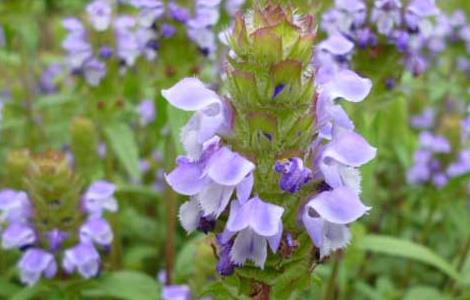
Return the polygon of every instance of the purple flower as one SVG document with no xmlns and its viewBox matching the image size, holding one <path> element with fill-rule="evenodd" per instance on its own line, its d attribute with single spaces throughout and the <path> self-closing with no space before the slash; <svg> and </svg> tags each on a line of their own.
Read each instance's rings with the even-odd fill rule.
<svg viewBox="0 0 470 300">
<path fill-rule="evenodd" d="M 283 232 L 283 227 L 281 218 L 284 212 L 284 208 L 263 201 L 257 197 L 255 197 L 243 203 L 239 201 L 233 201 L 231 205 L 230 214 L 225 230 L 221 238 L 221 243 L 226 243 L 236 234 L 230 254 L 231 259 L 235 265 L 244 265 L 247 259 L 253 261 L 256 266 L 263 268 L 267 255 L 267 247 L 268 243 L 273 253 L 277 252 Z"/>
<path fill-rule="evenodd" d="M 443 136 L 439 135 L 435 135 L 427 131 L 420 134 L 420 142 L 421 146 L 423 149 L 427 149 L 435 153 L 449 153 L 451 150 L 451 146 L 448 140 Z"/>
<path fill-rule="evenodd" d="M 137 58 L 140 54 L 141 49 L 134 30 L 136 23 L 135 19 L 130 16 L 120 16 L 115 20 L 116 36 L 117 42 L 116 40 L 117 56 L 128 66 L 133 66 Z"/>
<path fill-rule="evenodd" d="M 85 211 L 95 216 L 102 216 L 103 211 L 107 210 L 111 212 L 116 212 L 118 208 L 118 205 L 117 201 L 114 197 L 114 193 L 116 192 L 116 186 L 108 181 L 100 180 L 94 182 L 88 189 L 85 194 L 83 198 L 83 204 Z"/>
<path fill-rule="evenodd" d="M 11 223 L 2 234 L 2 249 L 22 248 L 26 246 L 30 246 L 36 242 L 36 235 L 32 227 L 26 224 L 20 223 Z"/>
<path fill-rule="evenodd" d="M 447 169 L 447 174 L 451 177 L 458 177 L 470 172 L 470 149 L 465 149 L 460 152 L 457 161 L 454 162 L 449 165 Z"/>
<path fill-rule="evenodd" d="M 376 148 L 370 146 L 364 138 L 355 132 L 340 129 L 336 129 L 333 134 L 333 138 L 325 147 L 321 153 L 318 163 L 320 169 L 327 184 L 334 189 L 343 186 L 347 186 L 358 194 L 360 193 L 360 182 L 361 178 L 357 169 L 371 160 L 376 156 Z"/>
<path fill-rule="evenodd" d="M 86 81 L 92 86 L 98 86 L 101 81 L 106 74 L 107 71 L 105 63 L 93 57 L 93 58 L 89 59 L 84 63 L 83 67 L 83 71 Z"/>
<path fill-rule="evenodd" d="M 429 129 L 433 126 L 436 114 L 435 110 L 431 107 L 427 107 L 420 115 L 416 115 L 411 118 L 411 124 L 414 128 L 419 129 Z"/>
<path fill-rule="evenodd" d="M 175 27 L 167 23 L 164 23 L 161 27 L 161 31 L 162 35 L 166 38 L 170 38 L 176 34 L 177 30 Z"/>
<path fill-rule="evenodd" d="M 164 13 L 165 11 L 164 3 L 160 0 L 131 0 L 131 4 L 136 7 L 140 9 L 139 17 L 138 19 L 140 24 L 144 27 L 150 28 Z"/>
<path fill-rule="evenodd" d="M 219 247 L 219 260 L 217 264 L 216 269 L 219 274 L 223 276 L 229 276 L 233 274 L 235 270 L 235 265 L 232 261 L 230 254 L 231 250 L 233 246 L 233 240 L 229 240 L 224 243 L 223 241 L 222 243 L 223 237 L 223 235 L 218 235 L 217 238 L 217 243 Z"/>
<path fill-rule="evenodd" d="M 249 196 L 244 187 L 247 186 L 251 193 L 252 181 L 249 175 L 255 168 L 254 164 L 238 154 L 225 147 L 221 147 L 219 138 L 216 137 L 204 144 L 204 149 L 200 160 L 192 160 L 188 157 L 178 157 L 178 167 L 166 176 L 168 184 L 177 192 L 184 195 L 192 196 L 192 200 L 183 204 L 180 208 L 180 220 L 184 228 L 189 232 L 195 230 L 198 226 L 202 216 L 210 216 L 217 218 L 225 209 L 229 202 L 233 193 L 237 188 L 237 193 L 241 198 Z"/>
<path fill-rule="evenodd" d="M 171 16 L 174 20 L 182 23 L 186 23 L 190 18 L 190 11 L 187 7 L 183 7 L 174 2 L 170 2 L 168 5 L 169 12 Z"/>
<path fill-rule="evenodd" d="M 152 99 L 146 99 L 148 100 L 144 100 L 139 104 L 138 109 L 138 110 L 140 117 L 140 123 L 144 126 L 146 126 L 151 123 L 155 121 L 156 117 L 156 114 L 154 102 Z"/>
<path fill-rule="evenodd" d="M 302 221 L 316 247 L 320 248 L 320 257 L 322 258 L 329 255 L 333 251 L 344 248 L 350 242 L 351 234 L 346 225 L 353 222 L 365 214 L 370 208 L 363 204 L 356 193 L 350 187 L 342 186 L 329 191 L 322 192 L 310 200 L 306 205 L 302 214 Z"/>
<path fill-rule="evenodd" d="M 435 0 L 412 0 L 406 9 L 405 16 L 404 16 L 406 24 L 407 24 L 408 28 L 414 31 L 420 29 L 421 23 L 423 19 L 428 17 L 435 16 L 439 13 L 439 10 L 435 4 Z"/>
<path fill-rule="evenodd" d="M 55 229 L 54 230 L 47 232 L 46 235 L 45 235 L 49 243 L 49 247 L 52 253 L 54 253 L 58 251 L 62 248 L 64 242 L 69 238 L 70 234 L 61 230 Z"/>
<path fill-rule="evenodd" d="M 93 55 L 92 48 L 87 39 L 86 30 L 80 20 L 75 18 L 68 18 L 63 21 L 64 26 L 69 32 L 62 44 L 62 47 L 68 52 L 68 56 L 67 60 L 69 65 L 72 70 L 80 69 L 84 62 L 88 59 Z"/>
<path fill-rule="evenodd" d="M 99 254 L 91 243 L 81 243 L 76 246 L 70 249 L 65 251 L 63 262 L 63 267 L 66 272 L 70 274 L 78 271 L 83 278 L 87 279 L 91 278 L 95 276 L 99 273 L 100 265 L 100 258 Z"/>
<path fill-rule="evenodd" d="M 406 57 L 405 61 L 405 65 L 408 70 L 415 76 L 418 76 L 422 74 L 427 70 L 428 66 L 428 62 L 425 57 L 417 53 L 411 53 Z"/>
<path fill-rule="evenodd" d="M 394 40 L 394 42 L 399 52 L 406 52 L 408 49 L 410 40 L 410 36 L 408 32 L 403 30 L 398 30 L 394 32 L 392 36 L 392 40 Z"/>
<path fill-rule="evenodd" d="M 276 172 L 281 173 L 280 186 L 282 190 L 292 193 L 296 193 L 300 191 L 300 189 L 312 179 L 312 171 L 308 168 L 304 167 L 303 160 L 297 157 L 286 160 L 277 161 L 275 167 Z"/>
<path fill-rule="evenodd" d="M 105 219 L 101 218 L 90 218 L 80 229 L 80 239 L 81 243 L 95 243 L 102 246 L 108 246 L 112 244 L 113 238 L 113 233 L 110 225 Z"/>
<path fill-rule="evenodd" d="M 113 49 L 111 47 L 107 46 L 102 46 L 99 51 L 99 55 L 102 59 L 106 60 L 112 57 L 113 53 Z"/>
<path fill-rule="evenodd" d="M 402 6 L 400 0 L 376 0 L 372 12 L 371 21 L 377 25 L 378 32 L 387 36 L 391 34 L 393 29 L 401 23 L 401 17 L 400 10 Z"/>
<path fill-rule="evenodd" d="M 444 173 L 438 173 L 433 176 L 432 181 L 435 186 L 440 189 L 446 186 L 449 180 L 446 174 Z"/>
<path fill-rule="evenodd" d="M 191 290 L 190 290 L 189 286 L 185 285 L 169 285 L 163 287 L 162 294 L 163 300 L 191 300 L 192 298 Z"/>
<path fill-rule="evenodd" d="M 47 278 L 51 278 L 56 275 L 57 269 L 57 265 L 53 255 L 45 251 L 36 248 L 32 248 L 27 250 L 17 265 L 20 270 L 20 274 L 21 280 L 24 284 L 30 285 L 34 285 L 40 278 L 43 274 Z"/>
<path fill-rule="evenodd" d="M 32 212 L 32 207 L 28 196 L 25 192 L 17 191 L 10 189 L 5 189 L 0 191 L 0 222 L 6 221 L 13 222 L 24 222 L 31 216 Z"/>
<path fill-rule="evenodd" d="M 40 79 L 39 86 L 42 93 L 44 93 L 48 94 L 53 93 L 57 91 L 56 79 L 60 76 L 63 71 L 63 67 L 61 64 L 55 63 L 48 66 L 48 67 L 42 74 Z"/>
<path fill-rule="evenodd" d="M 107 30 L 111 22 L 112 13 L 112 9 L 111 4 L 108 0 L 95 0 L 86 6 L 86 10 L 89 16 L 91 22 L 94 28 L 98 31 L 103 31 Z"/>
<path fill-rule="evenodd" d="M 181 135 L 181 141 L 190 157 L 197 159 L 201 154 L 203 144 L 217 134 L 228 132 L 227 123 L 230 123 L 231 113 L 228 108 L 215 92 L 205 87 L 201 81 L 195 78 L 185 78 L 171 88 L 166 90 L 162 90 L 162 95 L 174 106 L 182 110 L 196 112 L 184 128 Z"/>
</svg>

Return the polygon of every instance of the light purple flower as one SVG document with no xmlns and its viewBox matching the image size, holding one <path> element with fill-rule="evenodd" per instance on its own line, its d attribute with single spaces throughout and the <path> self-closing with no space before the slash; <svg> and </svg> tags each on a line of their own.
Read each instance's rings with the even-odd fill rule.
<svg viewBox="0 0 470 300">
<path fill-rule="evenodd" d="M 457 161 L 454 162 L 449 165 L 447 169 L 447 174 L 451 177 L 458 177 L 470 172 L 470 149 L 463 149 L 459 154 Z"/>
<path fill-rule="evenodd" d="M 302 214 L 302 221 L 315 246 L 319 248 L 321 258 L 327 256 L 332 252 L 345 247 L 349 244 L 351 237 L 349 229 L 346 225 L 353 222 L 365 214 L 370 208 L 363 204 L 356 193 L 348 187 L 342 186 L 329 191 L 322 192 L 310 200 L 306 205 Z"/>
<path fill-rule="evenodd" d="M 31 216 L 32 212 L 32 207 L 28 196 L 25 192 L 12 190 L 13 189 L 5 189 L 0 191 L 0 222 L 6 221 L 13 222 L 24 222 Z"/>
<path fill-rule="evenodd" d="M 86 60 L 83 65 L 83 71 L 86 81 L 92 86 L 98 86 L 99 84 L 106 74 L 107 70 L 106 65 L 105 63 L 93 57 L 93 58 Z"/>
<path fill-rule="evenodd" d="M 64 26 L 69 32 L 69 33 L 63 42 L 62 46 L 68 53 L 67 61 L 69 65 L 72 70 L 80 69 L 84 62 L 88 59 L 93 55 L 92 47 L 87 40 L 86 30 L 80 20 L 75 18 L 68 18 L 63 21 Z"/>
<path fill-rule="evenodd" d="M 189 286 L 185 285 L 169 285 L 163 287 L 162 294 L 163 300 L 191 300 L 192 298 L 191 290 L 190 290 Z"/>
<path fill-rule="evenodd" d="M 111 3 L 107 0 L 95 0 L 86 6 L 86 10 L 93 26 L 97 31 L 104 31 L 108 29 L 111 23 L 112 11 Z"/>
<path fill-rule="evenodd" d="M 448 153 L 451 151 L 451 147 L 450 143 L 445 137 L 440 135 L 436 135 L 430 132 L 426 131 L 420 134 L 420 144 L 423 149 L 427 149 L 435 153 Z"/>
<path fill-rule="evenodd" d="M 57 269 L 57 265 L 53 255 L 45 251 L 36 248 L 32 248 L 27 250 L 22 257 L 18 264 L 18 268 L 20 269 L 20 277 L 22 282 L 30 286 L 35 284 L 41 277 L 42 275 L 47 278 L 51 278 L 56 275 Z"/>
<path fill-rule="evenodd" d="M 163 97 L 174 106 L 182 110 L 196 112 L 183 129 L 181 136 L 181 141 L 190 157 L 197 159 L 201 154 L 203 144 L 214 136 L 219 133 L 227 133 L 230 129 L 226 126 L 231 123 L 231 118 L 229 109 L 215 92 L 205 87 L 203 83 L 196 78 L 185 78 L 169 89 L 162 90 Z"/>
<path fill-rule="evenodd" d="M 371 160 L 376 156 L 376 148 L 370 146 L 364 138 L 355 132 L 341 129 L 336 129 L 333 134 L 333 138 L 325 147 L 321 153 L 318 163 L 319 167 L 327 184 L 334 189 L 343 186 L 347 186 L 358 194 L 360 193 L 360 184 L 361 178 L 357 168 L 365 164 Z"/>
<path fill-rule="evenodd" d="M 416 115 L 411 118 L 411 124 L 414 128 L 419 129 L 429 129 L 433 126 L 436 114 L 435 110 L 431 107 L 427 107 L 420 115 Z"/>
<path fill-rule="evenodd" d="M 267 257 L 267 244 L 271 249 L 273 253 L 277 252 L 283 232 L 283 227 L 281 218 L 284 212 L 284 208 L 263 201 L 257 197 L 249 200 L 243 204 L 238 201 L 233 201 L 231 205 L 230 214 L 225 230 L 221 238 L 221 243 L 226 243 L 236 234 L 230 254 L 233 263 L 239 265 L 244 265 L 247 259 L 253 261 L 256 266 L 263 268 Z"/>
<path fill-rule="evenodd" d="M 131 0 L 131 4 L 140 9 L 138 20 L 141 25 L 148 28 L 152 26 L 158 19 L 162 17 L 165 11 L 164 3 L 160 0 Z"/>
<path fill-rule="evenodd" d="M 400 10 L 402 5 L 400 0 L 376 0 L 374 4 L 374 8 L 372 11 L 371 21 L 377 25 L 378 32 L 387 36 L 391 34 L 393 29 L 399 25 L 401 21 L 401 14 Z"/>
<path fill-rule="evenodd" d="M 275 169 L 276 172 L 281 173 L 280 186 L 282 190 L 291 193 L 295 193 L 299 192 L 301 188 L 311 180 L 312 180 L 312 171 L 308 168 L 304 166 L 303 160 L 297 157 L 279 161 L 276 162 Z"/>
<path fill-rule="evenodd" d="M 225 9 L 228 13 L 231 16 L 235 16 L 238 11 L 240 11 L 240 10 L 244 4 L 245 4 L 246 0 L 227 0 L 225 3 Z"/>
<path fill-rule="evenodd" d="M 166 38 L 170 38 L 176 34 L 177 30 L 173 25 L 167 23 L 163 23 L 161 27 L 161 34 Z"/>
<path fill-rule="evenodd" d="M 65 251 L 64 256 L 63 263 L 63 267 L 66 272 L 70 274 L 78 271 L 83 278 L 88 279 L 98 275 L 100 267 L 100 258 L 99 254 L 91 243 L 81 243 L 76 246 L 72 248 Z"/>
<path fill-rule="evenodd" d="M 439 10 L 435 4 L 435 0 L 412 0 L 406 9 L 404 18 L 407 25 L 409 29 L 414 30 L 419 30 L 423 19 L 428 17 L 435 16 L 439 13 Z"/>
<path fill-rule="evenodd" d="M 88 189 L 85 194 L 83 198 L 83 204 L 85 211 L 95 216 L 101 216 L 104 211 L 107 210 L 111 212 L 116 212 L 118 208 L 118 204 L 116 199 L 114 198 L 114 194 L 116 191 L 116 186 L 108 181 L 103 180 L 99 180 L 94 182 Z"/>
<path fill-rule="evenodd" d="M 49 243 L 49 248 L 52 253 L 59 251 L 62 247 L 65 241 L 70 237 L 70 233 L 61 230 L 55 229 L 54 230 L 47 232 L 45 235 Z"/>
<path fill-rule="evenodd" d="M 238 187 L 248 185 L 247 189 L 251 189 L 252 180 L 249 175 L 255 168 L 254 164 L 247 160 L 247 159 L 225 147 L 221 147 L 219 138 L 216 137 L 204 144 L 204 150 L 199 160 L 192 160 L 188 157 L 178 157 L 178 167 L 166 176 L 168 184 L 177 192 L 184 195 L 192 196 L 192 200 L 183 204 L 180 208 L 180 220 L 184 228 L 189 232 L 194 230 L 198 227 L 201 216 L 210 216 L 217 218 L 225 209 L 228 204 L 233 193 L 236 189 L 241 198 L 246 197 L 247 193 L 244 188 Z"/>
<path fill-rule="evenodd" d="M 188 8 L 181 6 L 174 2 L 170 2 L 168 5 L 169 12 L 171 16 L 174 20 L 182 23 L 186 23 L 190 18 L 190 11 Z"/>
<path fill-rule="evenodd" d="M 146 126 L 151 123 L 155 121 L 156 117 L 156 112 L 154 102 L 152 99 L 146 99 L 141 102 L 138 107 L 138 112 L 140 116 L 140 123 L 144 126 Z"/>
<path fill-rule="evenodd" d="M 80 241 L 83 243 L 95 243 L 102 246 L 108 246 L 112 244 L 113 238 L 113 233 L 110 225 L 105 219 L 101 218 L 90 218 L 80 229 Z"/>
<path fill-rule="evenodd" d="M 21 248 L 27 246 L 33 245 L 36 241 L 36 234 L 32 227 L 26 224 L 22 223 L 15 222 L 10 224 L 2 234 L 2 248 L 4 249 Z"/>
<path fill-rule="evenodd" d="M 115 20 L 114 27 L 115 25 L 117 56 L 128 66 L 133 66 L 141 52 L 141 50 L 135 31 L 136 22 L 134 18 L 130 16 L 120 16 Z"/>
<path fill-rule="evenodd" d="M 60 76 L 63 71 L 63 67 L 61 64 L 57 63 L 52 63 L 54 64 L 49 65 L 45 71 L 41 74 L 41 77 L 39 83 L 39 87 L 42 93 L 49 94 L 56 92 L 57 90 L 56 79 Z"/>
<path fill-rule="evenodd" d="M 217 264 L 216 269 L 219 274 L 223 276 L 228 276 L 233 274 L 235 270 L 236 267 L 231 258 L 230 253 L 232 249 L 233 245 L 233 240 L 229 240 L 224 242 L 222 242 L 224 238 L 223 235 L 218 235 L 217 238 L 217 242 L 219 249 L 219 254 L 218 252 L 219 260 Z"/>
</svg>

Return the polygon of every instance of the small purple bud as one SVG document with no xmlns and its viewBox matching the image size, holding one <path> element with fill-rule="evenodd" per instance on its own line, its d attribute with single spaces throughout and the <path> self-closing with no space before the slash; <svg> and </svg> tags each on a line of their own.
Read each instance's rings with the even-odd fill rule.
<svg viewBox="0 0 470 300">
<path fill-rule="evenodd" d="M 99 51 L 99 55 L 101 58 L 106 60 L 107 59 L 111 58 L 113 54 L 113 51 L 111 47 L 107 46 L 103 46 Z"/>
<path fill-rule="evenodd" d="M 216 269 L 219 274 L 223 276 L 229 276 L 233 274 L 235 270 L 235 264 L 231 261 L 230 254 L 233 245 L 233 241 L 231 240 L 227 241 L 226 243 L 222 243 L 220 238 L 218 235 L 217 240 L 217 241 L 219 248 L 219 260 L 217 264 Z"/>
<path fill-rule="evenodd" d="M 281 160 L 276 162 L 275 167 L 275 171 L 282 174 L 280 182 L 280 186 L 282 190 L 292 193 L 296 193 L 306 184 L 312 179 L 312 171 L 308 168 L 304 167 L 303 160 L 297 157 L 286 160 Z"/>
<path fill-rule="evenodd" d="M 272 98 L 276 98 L 279 94 L 283 92 L 286 86 L 286 85 L 281 83 L 276 86 L 274 91 L 273 94 Z"/>
<path fill-rule="evenodd" d="M 180 6 L 173 2 L 172 1 L 169 5 L 169 9 L 171 17 L 176 21 L 183 23 L 184 23 L 189 20 L 190 16 L 190 12 L 187 8 L 183 7 Z"/>
<path fill-rule="evenodd" d="M 162 35 L 166 38 L 169 38 L 175 35 L 177 31 L 177 29 L 173 26 L 169 24 L 165 23 L 164 23 L 161 28 Z"/>
<path fill-rule="evenodd" d="M 387 90 L 392 90 L 396 88 L 397 84 L 396 79 L 391 77 L 390 77 L 386 79 L 385 84 Z"/>
<path fill-rule="evenodd" d="M 69 234 L 66 232 L 56 229 L 53 230 L 46 233 L 46 237 L 49 243 L 49 247 L 51 252 L 54 253 L 60 250 L 61 246 L 62 247 L 64 242 L 69 238 Z"/>
</svg>

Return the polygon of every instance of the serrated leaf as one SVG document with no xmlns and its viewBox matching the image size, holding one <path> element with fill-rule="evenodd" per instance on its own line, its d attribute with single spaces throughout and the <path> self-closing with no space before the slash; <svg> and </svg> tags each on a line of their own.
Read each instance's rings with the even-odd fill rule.
<svg viewBox="0 0 470 300">
<path fill-rule="evenodd" d="M 130 176 L 134 179 L 140 180 L 141 174 L 139 164 L 138 148 L 137 146 L 133 131 L 129 128 L 128 124 L 117 122 L 115 123 L 110 123 L 104 127 L 104 132 L 109 143 L 112 149 L 116 155 L 119 161 L 124 167 Z"/>
<path fill-rule="evenodd" d="M 111 273 L 105 275 L 96 281 L 95 287 L 91 289 L 83 291 L 83 295 L 90 298 L 103 299 L 103 297 L 112 297 L 124 300 L 137 300 L 146 299 L 150 300 L 155 299 L 161 299 L 161 287 L 157 280 L 145 274 L 133 271 L 119 271 L 121 272 Z"/>
<path fill-rule="evenodd" d="M 365 237 L 357 242 L 356 246 L 361 249 L 374 252 L 381 253 L 414 260 L 433 266 L 449 276 L 456 280 L 461 280 L 461 276 L 453 266 L 441 257 L 425 246 L 409 241 L 388 236 L 374 235 L 366 235 Z"/>
</svg>

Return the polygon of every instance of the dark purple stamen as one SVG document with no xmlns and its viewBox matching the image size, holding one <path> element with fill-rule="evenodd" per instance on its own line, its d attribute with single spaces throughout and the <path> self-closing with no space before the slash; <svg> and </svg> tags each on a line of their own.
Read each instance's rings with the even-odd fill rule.
<svg viewBox="0 0 470 300">
<path fill-rule="evenodd" d="M 279 84 L 275 87 L 272 98 L 275 98 L 276 97 L 285 89 L 286 85 L 281 83 L 282 84 Z"/>
</svg>

